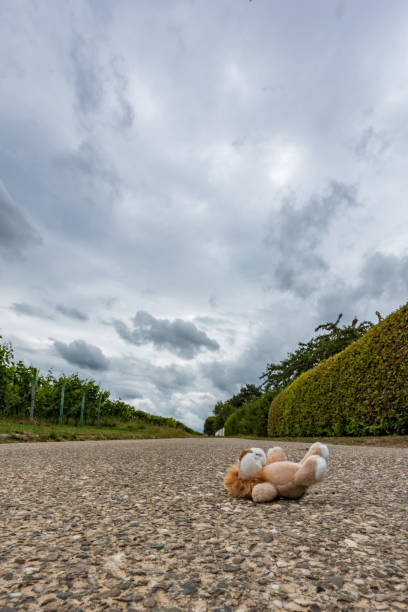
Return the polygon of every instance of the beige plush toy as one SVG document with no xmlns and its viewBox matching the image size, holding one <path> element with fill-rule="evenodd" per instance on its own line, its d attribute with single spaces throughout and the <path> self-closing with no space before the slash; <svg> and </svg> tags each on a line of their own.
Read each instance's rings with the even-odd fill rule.
<svg viewBox="0 0 408 612">
<path fill-rule="evenodd" d="M 266 456 L 261 448 L 252 448 L 242 451 L 237 465 L 232 465 L 227 471 L 224 482 L 225 488 L 235 497 L 249 498 L 256 502 L 267 502 L 279 497 L 294 499 L 302 497 L 310 486 L 320 482 L 326 474 L 329 452 L 326 445 L 316 442 L 311 447 L 303 459 L 298 463 L 288 461 L 284 452 L 280 447 L 270 448 Z"/>
</svg>

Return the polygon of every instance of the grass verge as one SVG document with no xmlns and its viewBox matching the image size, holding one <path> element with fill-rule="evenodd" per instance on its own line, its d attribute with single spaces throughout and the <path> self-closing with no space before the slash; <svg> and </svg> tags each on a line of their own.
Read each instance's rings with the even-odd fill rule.
<svg viewBox="0 0 408 612">
<path fill-rule="evenodd" d="M 122 423 L 118 422 L 113 425 L 102 426 L 98 428 L 94 426 L 86 426 L 80 427 L 72 425 L 59 425 L 40 422 L 32 424 L 22 421 L 0 420 L 0 443 L 23 442 L 44 442 L 48 441 L 91 440 L 136 439 L 180 438 L 189 437 L 199 437 L 201 434 L 191 434 L 175 427 L 169 427 L 139 422 Z"/>
</svg>

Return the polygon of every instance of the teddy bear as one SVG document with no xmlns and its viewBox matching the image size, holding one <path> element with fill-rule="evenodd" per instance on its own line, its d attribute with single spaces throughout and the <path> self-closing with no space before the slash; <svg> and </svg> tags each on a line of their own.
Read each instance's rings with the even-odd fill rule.
<svg viewBox="0 0 408 612">
<path fill-rule="evenodd" d="M 238 465 L 233 465 L 227 469 L 224 486 L 233 496 L 251 499 L 255 502 L 269 502 L 278 497 L 293 499 L 298 499 L 306 493 L 308 487 L 322 481 L 327 471 L 327 462 L 329 455 L 328 446 L 317 441 L 310 448 L 302 460 L 298 463 L 288 461 L 284 451 L 279 447 L 274 447 L 268 450 L 267 454 L 260 448 L 249 448 L 242 451 L 239 458 Z"/>
</svg>

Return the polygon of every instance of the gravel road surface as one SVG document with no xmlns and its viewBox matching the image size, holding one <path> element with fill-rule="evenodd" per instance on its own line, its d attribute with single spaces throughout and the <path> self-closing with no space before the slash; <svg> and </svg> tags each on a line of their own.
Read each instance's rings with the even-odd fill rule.
<svg viewBox="0 0 408 612">
<path fill-rule="evenodd" d="M 169 611 L 288 610 L 296 611 L 359 610 L 408 610 L 408 528 L 407 511 L 408 449 L 331 446 L 328 478 L 299 501 L 279 501 L 260 505 L 230 498 L 222 485 L 225 468 L 236 460 L 240 450 L 249 446 L 271 447 L 272 443 L 231 439 L 179 439 L 161 440 L 16 444 L 0 445 L 0 611 L 59 611 L 104 610 L 115 611 L 152 610 Z M 299 460 L 308 447 L 303 443 L 281 443 L 292 460 Z"/>
</svg>

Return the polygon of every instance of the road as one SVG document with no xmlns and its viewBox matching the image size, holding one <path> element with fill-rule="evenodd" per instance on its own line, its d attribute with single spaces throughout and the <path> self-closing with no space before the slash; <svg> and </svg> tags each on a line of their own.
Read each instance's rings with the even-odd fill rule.
<svg viewBox="0 0 408 612">
<path fill-rule="evenodd" d="M 0 610 L 51 611 L 109 610 L 207 611 L 318 610 L 408 610 L 408 529 L 407 511 L 408 449 L 332 446 L 327 479 L 299 501 L 280 500 L 266 505 L 230 498 L 222 485 L 225 468 L 236 459 L 241 449 L 251 446 L 270 447 L 267 442 L 232 439 L 179 439 L 171 440 L 115 441 L 12 444 L 0 446 Z M 299 460 L 308 446 L 303 443 L 282 444 L 292 460 Z"/>
</svg>

